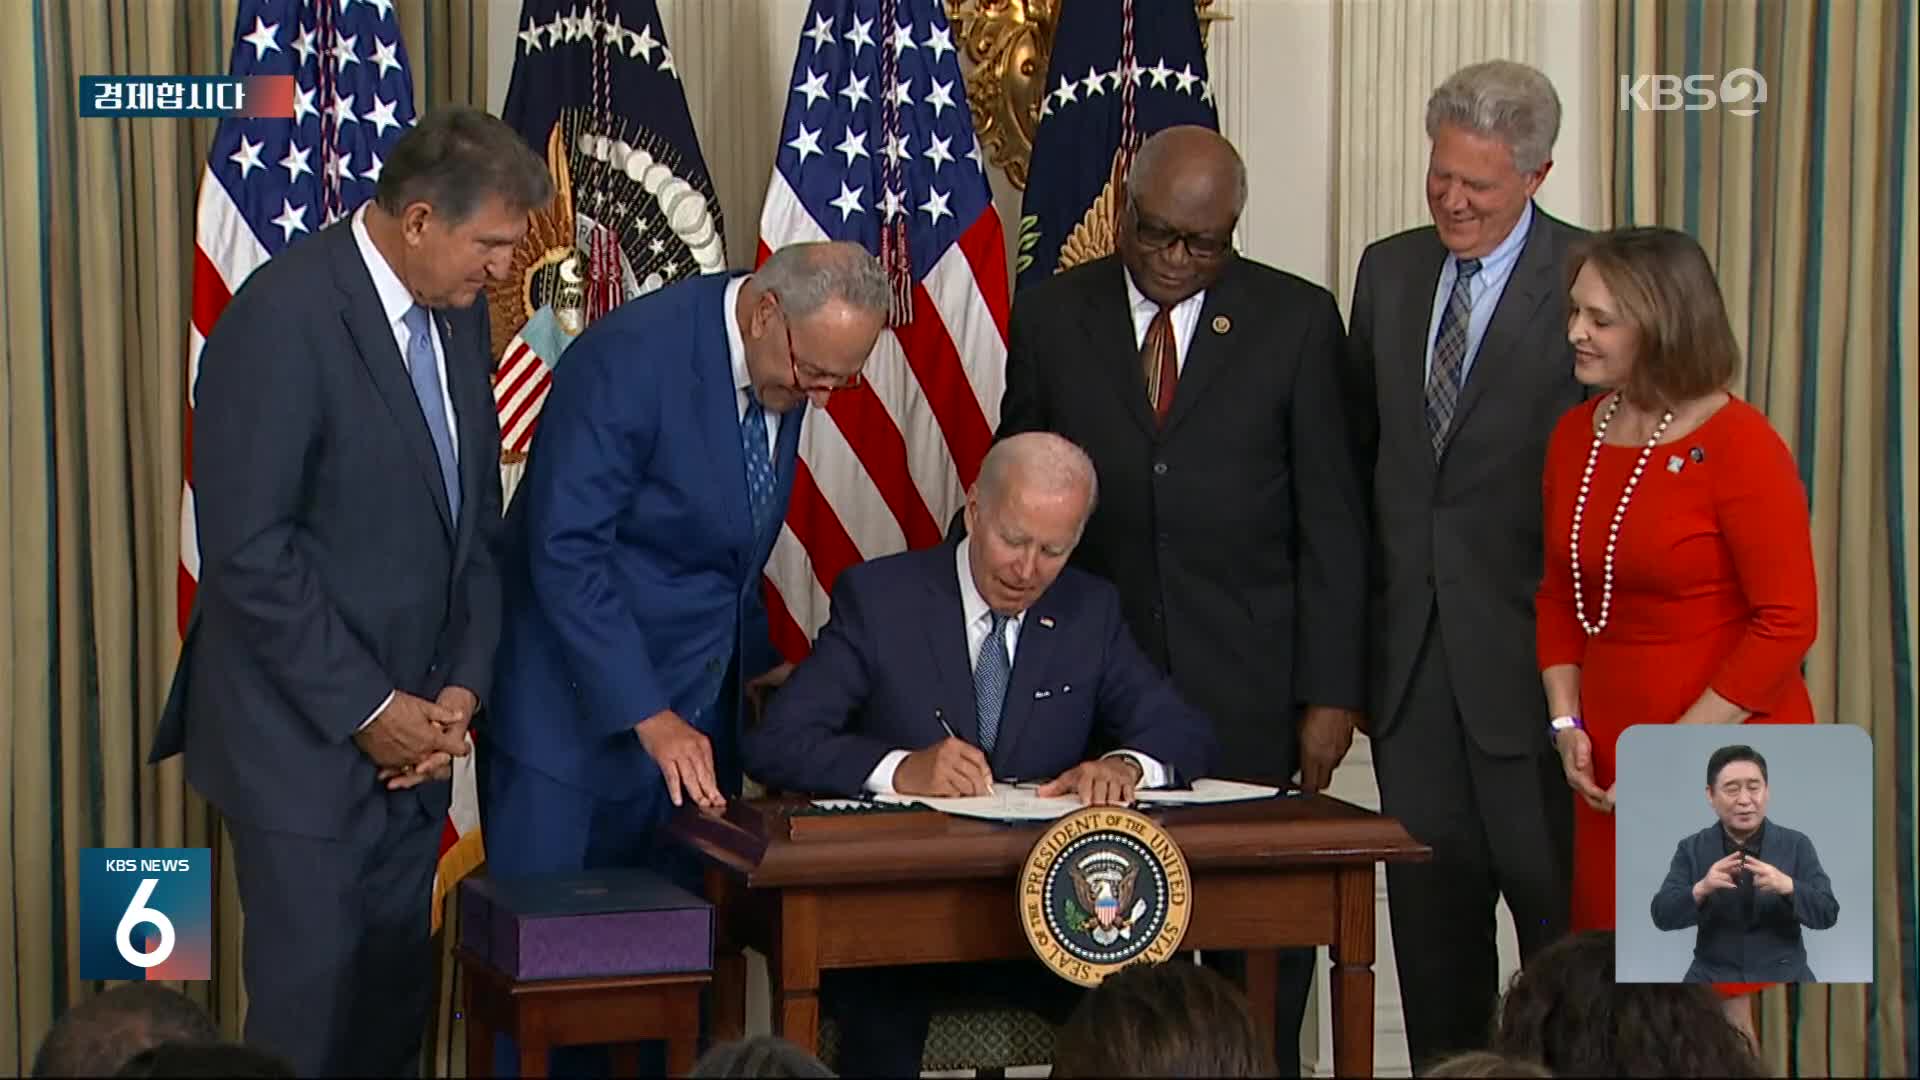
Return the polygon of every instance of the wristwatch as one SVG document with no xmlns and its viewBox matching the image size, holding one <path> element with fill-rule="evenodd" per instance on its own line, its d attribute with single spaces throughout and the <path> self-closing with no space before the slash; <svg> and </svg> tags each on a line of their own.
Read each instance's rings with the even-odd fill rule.
<svg viewBox="0 0 1920 1080">
<path fill-rule="evenodd" d="M 1576 715 L 1563 715 L 1552 718 L 1549 724 L 1549 743 L 1556 743 L 1558 734 L 1568 729 L 1583 729 L 1584 725 L 1581 718 Z"/>
</svg>

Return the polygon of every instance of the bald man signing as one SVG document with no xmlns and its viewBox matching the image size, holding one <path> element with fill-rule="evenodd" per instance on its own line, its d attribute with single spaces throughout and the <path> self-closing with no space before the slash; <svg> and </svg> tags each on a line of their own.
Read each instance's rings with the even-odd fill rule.
<svg viewBox="0 0 1920 1080">
<path fill-rule="evenodd" d="M 1360 468 L 1338 381 L 1345 334 L 1333 296 L 1319 285 L 1236 254 L 1232 236 L 1247 196 L 1246 169 L 1231 143 L 1209 129 L 1187 126 L 1164 129 L 1144 142 L 1133 162 L 1113 256 L 1079 266 L 1020 293 L 1013 308 L 1000 436 L 1035 430 L 1054 431 L 1085 447 L 1097 467 L 1103 497 L 1072 562 L 1116 584 L 1126 619 L 1148 658 L 1212 719 L 1227 775 L 1284 783 L 1296 773 L 1305 792 L 1323 789 L 1350 746 L 1365 699 L 1368 524 Z M 1283 1075 L 1298 1075 L 1297 1035 L 1303 1024 L 1313 951 L 1282 951 L 1277 1056 Z M 1237 953 L 1217 958 L 1229 973 L 1240 970 Z"/>
<path fill-rule="evenodd" d="M 1097 500 L 1096 472 L 1084 453 L 1058 436 L 1035 433 L 1000 441 L 989 453 L 966 505 L 967 538 L 954 544 L 877 559 L 846 570 L 835 583 L 829 622 L 743 744 L 746 772 L 776 790 L 817 795 L 883 794 L 984 795 L 993 781 L 1046 780 L 1040 795 L 1077 794 L 1086 803 L 1125 804 L 1136 790 L 1206 776 L 1213 744 L 1210 725 L 1143 656 L 1125 626 L 1116 589 L 1101 579 L 1066 566 Z M 973 965 L 830 972 L 822 1002 L 841 1024 L 841 1075 L 917 1075 L 933 1002 L 942 987 L 990 987 L 1058 1022 L 1074 1000 L 1066 987 L 1031 959 L 983 971 Z M 1105 755 L 1089 751 L 1096 744 L 1119 748 Z"/>
</svg>

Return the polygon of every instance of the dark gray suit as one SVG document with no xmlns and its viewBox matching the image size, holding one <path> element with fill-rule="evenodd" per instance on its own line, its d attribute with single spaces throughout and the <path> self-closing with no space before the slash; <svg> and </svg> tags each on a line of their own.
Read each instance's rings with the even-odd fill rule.
<svg viewBox="0 0 1920 1080">
<path fill-rule="evenodd" d="M 1393 865 L 1388 872 L 1396 959 L 1415 1067 L 1447 1052 L 1483 1045 L 1497 992 L 1496 897 L 1503 894 L 1514 913 L 1522 955 L 1530 955 L 1566 931 L 1570 872 L 1571 796 L 1546 737 L 1547 711 L 1535 657 L 1534 594 L 1542 573 L 1542 465 L 1549 436 L 1561 416 L 1584 397 L 1566 340 L 1565 256 L 1580 232 L 1535 208 L 1531 226 L 1466 376 L 1444 454 L 1436 464 L 1424 411 L 1428 336 L 1438 283 L 1448 254 L 1432 227 L 1415 229 L 1371 244 L 1359 265 L 1349 331 L 1353 411 L 1372 479 L 1371 736 L 1383 810 L 1435 851 L 1433 863 Z"/>
<path fill-rule="evenodd" d="M 469 310 L 435 313 L 457 433 L 462 512 L 453 521 L 427 423 L 348 219 L 292 246 L 253 273 L 223 312 L 203 350 L 196 388 L 195 493 L 202 568 L 195 608 L 152 754 L 154 762 L 184 752 L 187 779 L 220 811 L 230 827 L 245 921 L 244 969 L 249 999 L 246 1041 L 288 1057 L 301 1075 L 386 1075 L 415 1069 L 431 996 L 428 909 L 438 838 L 451 793 L 447 781 L 389 793 L 351 737 L 395 687 L 429 699 L 450 684 L 484 693 L 489 686 L 501 604 L 492 551 L 500 513 L 497 421 L 490 388 L 489 326 L 483 300 Z"/>
<path fill-rule="evenodd" d="M 1791 897 L 1756 890 L 1749 872 L 1735 872 L 1736 888 L 1716 890 L 1696 905 L 1691 890 L 1716 862 L 1737 849 L 1719 822 L 1683 839 L 1678 844 L 1668 874 L 1651 904 L 1651 919 L 1662 932 L 1698 926 L 1691 964 L 1684 978 L 1688 982 L 1817 982 L 1809 965 L 1801 927 L 1822 931 L 1836 924 L 1840 907 L 1812 844 L 1805 834 L 1767 821 L 1749 849 L 1751 856 L 1774 867 L 1794 882 Z"/>
</svg>

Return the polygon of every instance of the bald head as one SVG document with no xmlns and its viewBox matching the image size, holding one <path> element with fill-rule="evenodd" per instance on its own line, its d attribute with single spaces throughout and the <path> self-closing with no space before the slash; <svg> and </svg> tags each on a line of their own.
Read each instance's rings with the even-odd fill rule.
<svg viewBox="0 0 1920 1080">
<path fill-rule="evenodd" d="M 1236 220 L 1244 208 L 1247 197 L 1247 179 L 1244 163 L 1230 141 L 1214 130 L 1196 125 L 1182 125 L 1164 129 L 1147 138 L 1136 152 L 1128 174 L 1128 190 L 1136 194 L 1145 188 L 1168 184 L 1180 186 L 1197 185 L 1205 187 L 1208 198 L 1223 197 L 1229 200 L 1232 215 Z"/>
<path fill-rule="evenodd" d="M 1231 262 L 1233 232 L 1248 195 L 1245 167 L 1232 144 L 1213 130 L 1196 126 L 1166 128 L 1146 140 L 1137 152 L 1128 174 L 1128 199 L 1116 238 L 1116 248 L 1138 291 L 1159 305 L 1175 305 L 1211 286 Z"/>
<path fill-rule="evenodd" d="M 1049 587 L 1065 565 L 1081 535 L 1097 499 L 1097 475 L 1091 460 L 1080 448 L 1056 434 L 1033 432 L 1012 436 L 993 445 L 969 496 L 966 513 L 969 559 L 976 588 L 994 611 L 1012 615 L 1025 610 Z"/>
</svg>

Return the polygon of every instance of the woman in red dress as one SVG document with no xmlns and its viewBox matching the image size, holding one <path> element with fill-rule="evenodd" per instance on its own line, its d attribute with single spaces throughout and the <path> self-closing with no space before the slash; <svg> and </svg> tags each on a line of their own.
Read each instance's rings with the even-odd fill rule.
<svg viewBox="0 0 1920 1080">
<path fill-rule="evenodd" d="M 1538 657 L 1552 718 L 1549 729 L 1575 797 L 1572 929 L 1614 929 L 1614 794 L 1617 740 L 1633 724 L 1812 723 L 1814 715 L 1800 665 L 1816 634 L 1816 594 L 1807 500 L 1791 454 L 1762 413 L 1728 393 L 1738 353 L 1711 265 L 1691 236 L 1665 228 L 1633 228 L 1601 234 L 1573 258 L 1569 331 L 1579 381 L 1609 391 L 1568 412 L 1551 437 L 1544 473 L 1546 568 L 1536 599 Z M 1762 985 L 1721 984 L 1729 1018 L 1752 1036 L 1752 996 Z"/>
</svg>

